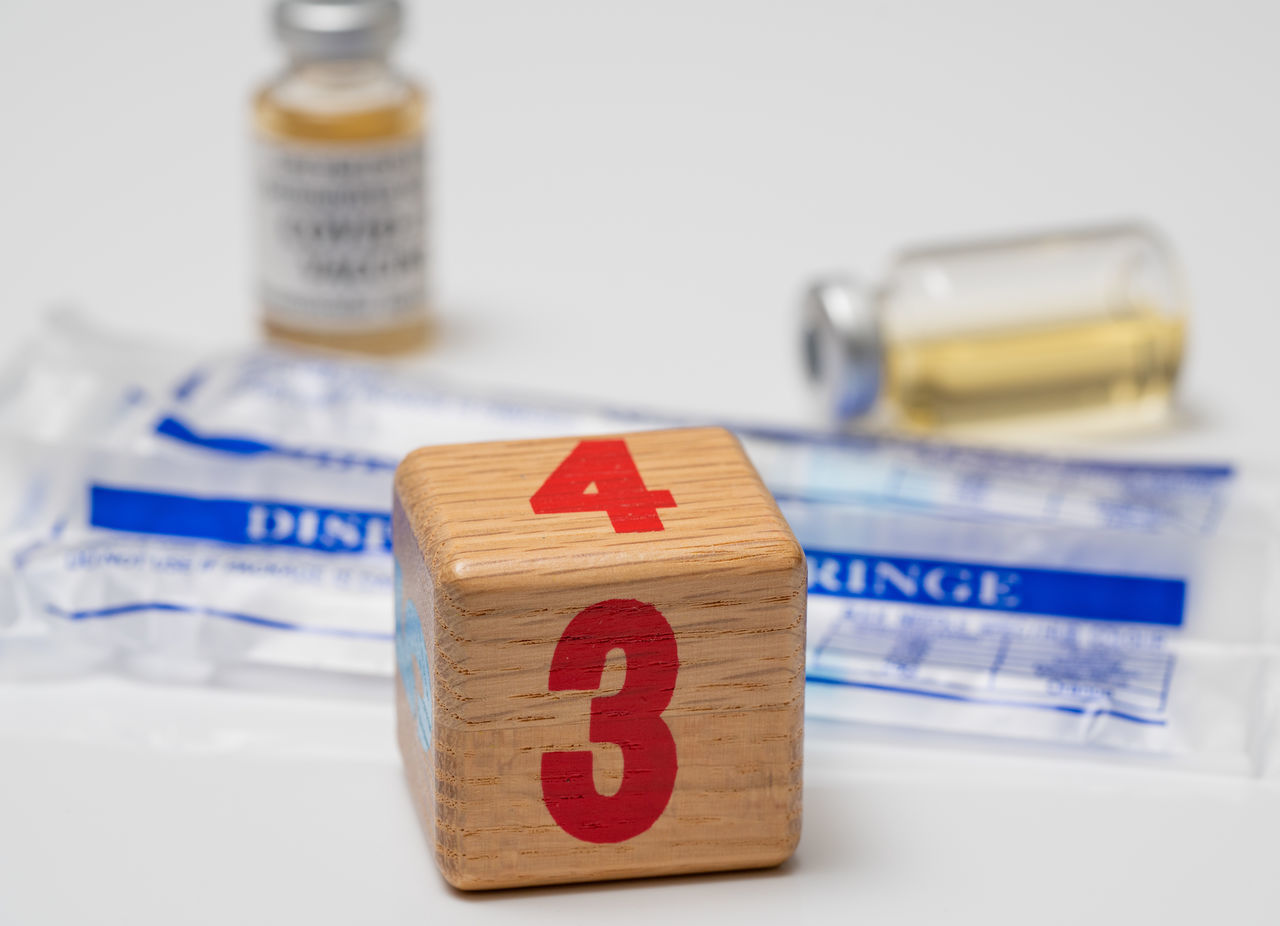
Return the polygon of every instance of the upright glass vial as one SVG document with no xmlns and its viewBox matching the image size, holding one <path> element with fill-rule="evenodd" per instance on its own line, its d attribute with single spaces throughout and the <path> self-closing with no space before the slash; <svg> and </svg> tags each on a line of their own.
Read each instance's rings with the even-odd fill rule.
<svg viewBox="0 0 1280 926">
<path fill-rule="evenodd" d="M 400 30 L 402 15 L 400 0 L 279 0 L 274 11 L 275 31 L 289 54 L 286 69 L 258 92 L 255 101 L 259 283 L 263 323 L 269 336 L 313 345 L 378 353 L 404 352 L 424 345 L 429 332 L 426 280 L 424 158 L 424 92 L 390 66 L 386 57 Z"/>
<path fill-rule="evenodd" d="M 1024 415 L 1106 410 L 1133 422 L 1157 419 L 1167 410 L 1183 355 L 1185 299 L 1177 268 L 1167 246 L 1150 230 L 1135 226 L 1118 226 L 913 249 L 899 255 L 882 285 L 868 289 L 840 279 L 820 280 L 809 289 L 804 305 L 806 358 L 810 377 L 823 387 L 832 416 L 841 423 L 865 415 L 877 406 L 912 427 L 927 428 Z"/>
</svg>

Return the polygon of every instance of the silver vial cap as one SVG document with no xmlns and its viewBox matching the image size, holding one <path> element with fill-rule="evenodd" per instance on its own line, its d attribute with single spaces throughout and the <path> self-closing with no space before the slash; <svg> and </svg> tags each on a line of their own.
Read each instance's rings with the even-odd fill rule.
<svg viewBox="0 0 1280 926">
<path fill-rule="evenodd" d="M 806 292 L 803 305 L 804 347 L 806 367 L 809 378 L 824 394 L 831 417 L 840 424 L 871 411 L 880 392 L 883 361 L 883 349 L 879 322 L 870 294 L 851 279 L 834 277 L 817 280 Z"/>
<path fill-rule="evenodd" d="M 274 10 L 275 33 L 293 56 L 304 59 L 339 59 L 373 57 L 385 54 L 400 32 L 403 14 L 401 0 L 278 0 Z"/>
</svg>

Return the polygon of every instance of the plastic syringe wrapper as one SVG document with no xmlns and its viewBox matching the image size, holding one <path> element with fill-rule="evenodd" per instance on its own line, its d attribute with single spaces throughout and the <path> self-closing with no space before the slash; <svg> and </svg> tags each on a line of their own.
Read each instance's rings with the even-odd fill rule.
<svg viewBox="0 0 1280 926">
<path fill-rule="evenodd" d="M 1028 740 L 1199 768 L 1277 774 L 1280 763 L 1280 603 L 1276 588 L 1280 501 L 1272 474 L 1228 466 L 1092 461 L 879 438 L 820 437 L 735 428 L 809 555 L 807 715 L 900 729 Z M 467 396 L 393 368 L 263 349 L 203 358 L 132 343 L 64 321 L 52 326 L 0 375 L 0 558 L 0 677 L 45 677 L 109 670 L 158 679 L 288 687 L 382 684 L 394 666 L 389 506 L 393 468 L 404 453 L 422 444 L 627 431 L 681 422 Z"/>
</svg>

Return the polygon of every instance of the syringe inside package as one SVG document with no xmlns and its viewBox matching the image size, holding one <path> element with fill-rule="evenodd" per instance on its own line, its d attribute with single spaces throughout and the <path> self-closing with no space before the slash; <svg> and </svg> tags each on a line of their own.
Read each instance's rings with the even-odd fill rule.
<svg viewBox="0 0 1280 926">
<path fill-rule="evenodd" d="M 735 428 L 807 551 L 810 568 L 807 712 L 812 716 L 903 728 L 1082 744 L 1242 772 L 1270 760 L 1277 620 L 1274 584 L 1278 514 L 1275 479 L 1229 467 L 1085 461 L 889 439 L 808 436 Z M 7 627 L 0 628 L 0 673 L 45 674 L 108 666 L 152 677 L 287 685 L 303 679 L 336 685 L 393 671 L 388 499 L 392 471 L 401 455 L 419 444 L 626 431 L 673 424 L 659 419 L 471 397 L 389 369 L 348 361 L 259 350 L 201 359 L 119 341 L 63 322 L 23 354 L 0 382 L 0 428 L 5 436 Z"/>
</svg>

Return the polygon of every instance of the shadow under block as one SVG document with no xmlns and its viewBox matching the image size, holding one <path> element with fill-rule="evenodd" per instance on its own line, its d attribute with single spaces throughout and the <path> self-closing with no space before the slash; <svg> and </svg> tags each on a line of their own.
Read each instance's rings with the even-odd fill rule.
<svg viewBox="0 0 1280 926">
<path fill-rule="evenodd" d="M 803 553 L 771 497 L 731 433 L 711 428 L 640 433 L 608 438 L 575 438 L 429 447 L 411 453 L 396 472 L 393 526 L 397 589 L 398 737 L 414 802 L 444 878 L 458 888 L 477 889 L 773 866 L 792 855 L 800 833 L 806 577 Z"/>
</svg>

